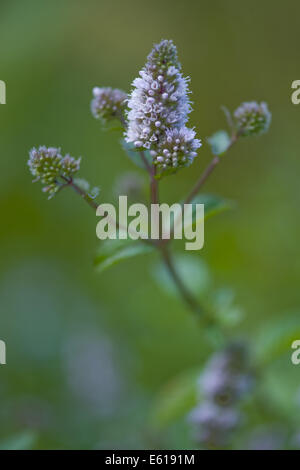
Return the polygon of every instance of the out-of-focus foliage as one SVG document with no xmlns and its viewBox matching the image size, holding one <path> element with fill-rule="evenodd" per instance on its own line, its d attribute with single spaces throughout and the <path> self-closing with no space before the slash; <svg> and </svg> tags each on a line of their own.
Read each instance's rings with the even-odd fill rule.
<svg viewBox="0 0 300 470">
<path fill-rule="evenodd" d="M 153 252 L 153 247 L 142 243 L 142 242 L 137 243 L 130 239 L 118 240 L 110 240 L 102 241 L 96 255 L 95 262 L 98 271 L 103 271 L 109 267 L 119 262 L 128 258 L 134 257 L 146 253 Z"/>
<path fill-rule="evenodd" d="M 227 149 L 230 143 L 230 137 L 226 131 L 222 130 L 215 132 L 211 137 L 210 136 L 207 140 L 211 147 L 212 151 L 212 153 L 216 155 L 220 155 L 224 153 Z"/>
</svg>

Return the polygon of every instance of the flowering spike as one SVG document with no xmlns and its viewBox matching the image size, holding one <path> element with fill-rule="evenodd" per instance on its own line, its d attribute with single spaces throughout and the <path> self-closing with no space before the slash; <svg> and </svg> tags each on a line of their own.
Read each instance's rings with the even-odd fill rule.
<svg viewBox="0 0 300 470">
<path fill-rule="evenodd" d="M 160 143 L 158 152 L 156 155 L 152 152 L 154 164 L 161 170 L 168 168 L 172 168 L 175 170 L 179 168 L 190 166 L 197 154 L 197 150 L 201 145 L 200 140 L 195 138 L 195 131 L 184 126 L 180 128 L 168 129 L 166 130 L 165 139 Z"/>
<path fill-rule="evenodd" d="M 252 101 L 254 102 L 247 102 L 243 103 L 238 107 L 234 113 L 235 122 L 239 133 L 241 136 L 260 135 L 268 131 L 271 121 L 271 113 L 268 108 L 267 104 L 264 102 L 259 103 Z"/>
<path fill-rule="evenodd" d="M 200 378 L 201 394 L 203 399 L 199 405 L 193 409 L 189 416 L 190 421 L 194 424 L 196 433 L 195 437 L 197 441 L 206 447 L 218 447 L 227 445 L 232 433 L 237 427 L 241 419 L 240 411 L 238 408 L 239 401 L 250 391 L 253 384 L 253 378 L 249 367 L 247 351 L 242 343 L 235 343 L 229 345 L 225 350 L 215 353 L 209 361 Z"/>
<path fill-rule="evenodd" d="M 101 120 L 105 122 L 114 119 L 118 119 L 123 120 L 123 114 L 125 107 L 125 102 L 127 98 L 127 94 L 121 90 L 117 89 L 113 89 L 110 87 L 102 87 L 104 88 L 95 87 L 93 90 L 94 97 L 91 103 L 91 110 L 94 117 Z"/>
<path fill-rule="evenodd" d="M 146 149 L 150 150 L 154 162 L 160 170 L 171 169 L 176 169 L 182 166 L 188 166 L 192 161 L 201 142 L 197 139 L 193 140 L 195 135 L 194 131 L 185 127 L 189 114 L 192 110 L 188 96 L 188 78 L 183 77 L 180 71 L 181 66 L 178 61 L 176 48 L 172 41 L 164 40 L 153 47 L 147 59 L 146 64 L 139 74 L 141 76 L 133 81 L 133 89 L 128 101 L 129 112 L 127 116 L 128 126 L 126 133 L 126 142 L 133 142 L 137 149 Z M 175 143 L 176 137 L 183 148 L 178 158 L 174 155 L 174 165 L 172 156 L 167 154 Z"/>
<path fill-rule="evenodd" d="M 41 146 L 38 149 L 34 148 L 30 151 L 29 156 L 28 164 L 31 172 L 35 178 L 35 181 L 40 181 L 44 184 L 43 191 L 49 193 L 49 198 L 53 197 L 62 185 L 67 183 L 66 181 L 71 180 L 73 176 L 80 168 L 80 158 L 76 160 L 69 155 L 63 157 L 59 148 Z"/>
</svg>

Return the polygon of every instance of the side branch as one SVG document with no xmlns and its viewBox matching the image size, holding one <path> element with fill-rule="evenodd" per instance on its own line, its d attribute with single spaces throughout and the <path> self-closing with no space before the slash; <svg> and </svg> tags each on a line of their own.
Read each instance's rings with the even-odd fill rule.
<svg viewBox="0 0 300 470">
<path fill-rule="evenodd" d="M 220 161 L 220 157 L 218 155 L 214 155 L 213 159 L 204 171 L 189 194 L 186 198 L 184 202 L 184 204 L 186 204 L 192 201 L 193 199 L 198 193 L 207 179 L 213 171 Z M 231 140 L 226 150 L 226 152 L 235 144 L 239 136 L 239 133 L 232 135 Z"/>
</svg>

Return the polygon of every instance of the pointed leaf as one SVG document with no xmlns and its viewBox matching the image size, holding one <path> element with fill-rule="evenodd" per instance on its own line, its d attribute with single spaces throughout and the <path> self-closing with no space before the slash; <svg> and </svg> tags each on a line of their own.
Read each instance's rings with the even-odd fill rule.
<svg viewBox="0 0 300 470">
<path fill-rule="evenodd" d="M 222 130 L 218 131 L 210 137 L 207 140 L 211 147 L 213 155 L 220 155 L 224 153 L 227 149 L 231 141 L 230 137 L 226 131 Z"/>
<path fill-rule="evenodd" d="M 94 263 L 98 271 L 101 272 L 110 267 L 126 259 L 151 252 L 154 248 L 149 244 L 142 243 L 140 240 L 133 240 L 129 239 L 121 240 L 118 239 L 114 240 L 106 240 L 102 241 L 98 250 Z"/>
<path fill-rule="evenodd" d="M 195 225 L 197 220 L 196 217 L 196 204 L 204 204 L 204 220 L 205 220 L 224 211 L 229 210 L 233 208 L 235 204 L 234 202 L 216 195 L 208 194 L 200 194 L 193 199 L 191 203 L 193 204 L 193 213 L 192 211 L 193 226 Z"/>
<path fill-rule="evenodd" d="M 185 254 L 174 255 L 174 264 L 177 271 L 181 278 L 184 280 L 185 284 L 194 295 L 200 296 L 208 291 L 211 284 L 210 273 L 205 263 L 197 256 Z M 161 261 L 154 268 L 153 273 L 154 277 L 161 289 L 165 291 L 166 293 L 174 296 L 178 296 L 178 291 L 165 266 Z"/>
</svg>

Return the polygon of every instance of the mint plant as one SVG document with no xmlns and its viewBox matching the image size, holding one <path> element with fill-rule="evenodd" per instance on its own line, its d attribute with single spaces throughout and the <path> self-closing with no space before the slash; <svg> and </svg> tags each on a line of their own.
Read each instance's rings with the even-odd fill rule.
<svg viewBox="0 0 300 470">
<path fill-rule="evenodd" d="M 91 108 L 93 116 L 106 128 L 112 128 L 116 123 L 123 133 L 122 147 L 132 161 L 147 173 L 149 181 L 149 204 L 160 204 L 159 189 L 165 178 L 173 177 L 175 184 L 184 168 L 191 166 L 197 156 L 202 144 L 194 128 L 188 128 L 189 115 L 192 110 L 189 87 L 190 80 L 183 75 L 176 48 L 171 40 L 163 40 L 154 46 L 137 78 L 133 81 L 130 93 L 108 87 L 94 87 Z M 103 270 L 124 259 L 147 252 L 158 252 L 175 288 L 190 311 L 195 314 L 201 328 L 205 329 L 216 347 L 221 350 L 212 360 L 205 373 L 201 374 L 205 400 L 193 410 L 189 417 L 197 428 L 197 442 L 207 448 L 228 445 L 232 431 L 238 427 L 240 415 L 235 406 L 253 384 L 252 375 L 246 372 L 244 346 L 237 345 L 230 336 L 229 328 L 234 321 L 224 314 L 220 316 L 220 310 L 226 310 L 224 295 L 218 305 L 218 294 L 214 292 L 209 300 L 202 304 L 182 276 L 172 249 L 172 235 L 170 239 L 148 240 L 127 240 L 123 239 L 102 241 L 95 262 L 99 270 Z M 232 113 L 224 108 L 228 129 L 219 131 L 207 139 L 212 155 L 211 163 L 205 168 L 180 204 L 204 202 L 206 218 L 230 207 L 230 203 L 216 196 L 201 194 L 203 186 L 221 160 L 240 139 L 261 135 L 270 128 L 271 114 L 266 103 L 253 102 L 244 102 Z M 80 160 L 68 155 L 63 156 L 59 148 L 41 146 L 30 151 L 28 164 L 35 181 L 40 181 L 50 198 L 67 188 L 72 188 L 95 212 L 99 204 L 96 200 L 98 188 L 91 188 L 89 183 L 78 176 L 80 169 Z"/>
<path fill-rule="evenodd" d="M 91 103 L 92 114 L 105 126 L 112 121 L 118 121 L 124 131 L 124 142 L 123 147 L 134 162 L 138 160 L 148 174 L 150 182 L 150 200 L 153 205 L 159 202 L 159 183 L 162 178 L 176 173 L 183 168 L 192 164 L 202 143 L 196 136 L 195 130 L 187 127 L 188 117 L 192 109 L 188 90 L 189 78 L 183 77 L 175 46 L 171 40 L 162 40 L 159 44 L 155 45 L 149 55 L 146 63 L 133 83 L 131 93 L 128 95 L 121 90 L 107 87 L 93 89 L 94 98 Z M 80 160 L 67 155 L 63 157 L 60 149 L 42 146 L 31 150 L 28 164 L 35 181 L 39 181 L 44 184 L 43 191 L 49 194 L 49 199 L 66 187 L 71 187 L 95 210 L 98 206 L 95 197 L 97 189 L 89 190 L 89 185 L 85 180 L 73 178 L 80 170 Z M 230 129 L 230 135 L 224 131 L 218 132 L 208 140 L 213 152 L 213 159 L 184 200 L 182 204 L 193 203 L 205 182 L 223 155 L 235 144 L 240 137 L 258 135 L 267 131 L 272 117 L 265 103 L 252 102 L 243 104 L 234 112 L 233 119 L 227 110 L 226 114 Z M 214 319 L 204 311 L 187 287 L 176 270 L 169 245 L 165 240 L 152 241 L 151 246 L 159 251 L 166 266 L 183 299 L 192 311 L 212 323 Z M 226 206 L 220 200 L 212 204 L 211 212 L 217 212 L 219 206 Z M 206 211 L 206 217 L 210 212 L 209 206 Z"/>
</svg>

